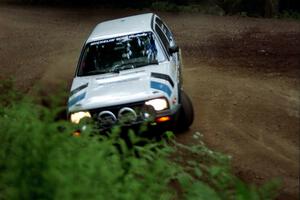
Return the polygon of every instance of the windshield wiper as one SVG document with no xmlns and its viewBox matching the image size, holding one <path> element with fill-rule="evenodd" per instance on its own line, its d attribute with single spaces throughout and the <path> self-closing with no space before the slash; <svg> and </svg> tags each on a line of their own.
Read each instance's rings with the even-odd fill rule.
<svg viewBox="0 0 300 200">
<path fill-rule="evenodd" d="M 92 75 L 103 74 L 107 73 L 107 70 L 95 70 L 91 71 L 84 73 L 84 76 Z"/>
<path fill-rule="evenodd" d="M 114 73 L 119 73 L 120 71 L 129 69 L 133 69 L 135 68 L 133 64 L 134 63 L 128 63 L 124 64 L 118 65 L 113 66 L 111 70 L 108 71 Z"/>
<path fill-rule="evenodd" d="M 157 61 L 150 61 L 152 62 L 144 63 L 134 66 L 137 67 L 141 67 L 151 65 L 157 65 L 160 63 Z"/>
<path fill-rule="evenodd" d="M 112 67 L 112 69 L 108 72 L 117 73 L 118 73 L 123 70 L 132 69 L 144 66 L 151 65 L 157 65 L 158 63 L 158 61 L 152 61 L 150 62 L 137 62 L 125 63 L 120 65 L 116 65 Z"/>
</svg>

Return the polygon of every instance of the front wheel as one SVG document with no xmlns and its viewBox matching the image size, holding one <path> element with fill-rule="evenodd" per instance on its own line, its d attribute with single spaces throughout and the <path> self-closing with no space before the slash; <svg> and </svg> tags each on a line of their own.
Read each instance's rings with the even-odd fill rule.
<svg viewBox="0 0 300 200">
<path fill-rule="evenodd" d="M 194 111 L 192 103 L 190 99 L 187 94 L 183 91 L 181 91 L 180 94 L 181 103 L 181 107 L 178 120 L 177 123 L 177 128 L 179 132 L 184 131 L 188 129 L 192 124 L 194 120 Z"/>
</svg>

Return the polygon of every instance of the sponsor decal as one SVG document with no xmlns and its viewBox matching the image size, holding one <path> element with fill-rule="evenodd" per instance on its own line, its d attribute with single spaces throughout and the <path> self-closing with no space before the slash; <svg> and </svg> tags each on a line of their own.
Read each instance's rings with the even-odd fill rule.
<svg viewBox="0 0 300 200">
<path fill-rule="evenodd" d="M 154 81 L 151 81 L 150 83 L 150 87 L 154 89 L 160 90 L 164 92 L 170 97 L 172 93 L 172 92 L 168 85 L 166 85 L 166 84 Z"/>
<path fill-rule="evenodd" d="M 108 43 L 118 41 L 125 41 L 129 40 L 133 38 L 139 37 L 146 36 L 152 33 L 150 32 L 144 32 L 142 33 L 132 34 L 130 35 L 118 37 L 114 38 L 106 39 L 94 42 L 93 42 L 90 44 L 91 46 L 96 45 Z"/>
</svg>

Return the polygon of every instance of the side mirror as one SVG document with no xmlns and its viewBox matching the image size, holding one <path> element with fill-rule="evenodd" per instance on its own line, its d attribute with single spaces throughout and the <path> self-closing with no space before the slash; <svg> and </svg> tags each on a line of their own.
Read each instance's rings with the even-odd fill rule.
<svg viewBox="0 0 300 200">
<path fill-rule="evenodd" d="M 169 53 L 172 54 L 179 52 L 179 47 L 177 45 L 173 45 L 175 46 L 169 47 Z"/>
</svg>

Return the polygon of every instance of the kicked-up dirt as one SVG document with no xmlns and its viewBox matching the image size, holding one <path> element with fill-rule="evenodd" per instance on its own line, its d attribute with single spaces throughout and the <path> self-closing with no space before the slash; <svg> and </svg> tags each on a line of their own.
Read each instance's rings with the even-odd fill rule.
<svg viewBox="0 0 300 200">
<path fill-rule="evenodd" d="M 299 122 L 300 100 L 300 22 L 291 20 L 262 19 L 252 18 L 210 16 L 198 14 L 158 13 L 168 24 L 173 31 L 178 43 L 182 50 L 184 63 L 184 87 L 193 101 L 195 112 L 195 122 L 187 133 L 177 135 L 178 141 L 188 144 L 194 142 L 193 136 L 194 132 L 199 131 L 204 135 L 204 140 L 209 147 L 233 156 L 233 167 L 238 176 L 250 183 L 259 184 L 274 178 L 279 178 L 284 182 L 278 199 L 299 199 L 299 136 L 300 126 Z M 54 94 L 59 85 L 65 86 L 69 85 L 75 70 L 78 57 L 83 43 L 94 26 L 101 21 L 134 14 L 142 13 L 148 11 L 126 10 L 113 10 L 97 8 L 54 8 L 21 6 L 0 4 L 0 78 L 11 76 L 15 79 L 18 88 L 30 92 L 35 85 L 42 88 L 46 94 Z"/>
</svg>

